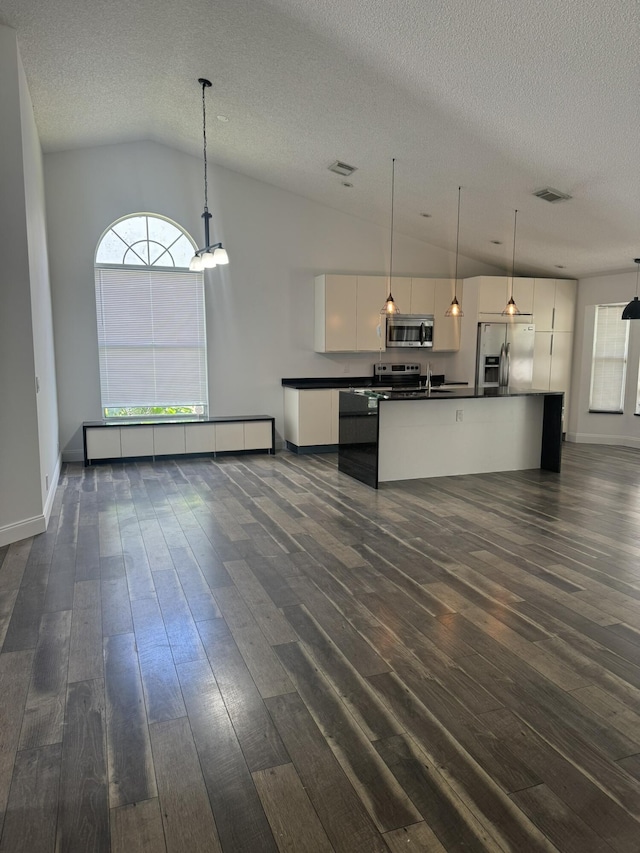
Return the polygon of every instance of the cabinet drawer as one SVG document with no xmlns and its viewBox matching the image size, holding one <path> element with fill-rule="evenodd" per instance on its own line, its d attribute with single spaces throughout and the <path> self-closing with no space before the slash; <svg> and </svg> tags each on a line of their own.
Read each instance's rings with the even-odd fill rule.
<svg viewBox="0 0 640 853">
<path fill-rule="evenodd" d="M 255 422 L 245 422 L 244 427 L 244 449 L 248 450 L 253 449 L 272 449 L 272 431 L 271 422 L 265 422 L 257 421 Z"/>
<path fill-rule="evenodd" d="M 154 444 L 153 427 L 139 427 L 135 426 L 121 429 L 121 445 L 123 457 L 149 456 L 153 456 L 154 452 Z"/>
<path fill-rule="evenodd" d="M 121 431 L 119 428 L 109 427 L 108 428 L 86 429 L 86 454 L 88 459 L 99 459 L 118 458 L 122 456 L 121 447 Z"/>
<path fill-rule="evenodd" d="M 163 426 L 158 426 L 153 428 L 154 440 L 154 453 L 156 456 L 181 454 L 185 453 L 185 429 L 184 425 L 167 425 Z"/>
<path fill-rule="evenodd" d="M 244 424 L 241 422 L 237 423 L 230 423 L 216 424 L 216 452 L 244 450 Z"/>
<path fill-rule="evenodd" d="M 198 453 L 215 452 L 216 448 L 215 431 L 215 424 L 205 424 L 195 425 L 185 425 L 185 448 L 187 453 Z"/>
</svg>

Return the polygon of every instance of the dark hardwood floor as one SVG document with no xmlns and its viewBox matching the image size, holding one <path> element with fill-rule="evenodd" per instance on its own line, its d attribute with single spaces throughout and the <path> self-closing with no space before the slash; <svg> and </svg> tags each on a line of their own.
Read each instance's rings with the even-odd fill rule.
<svg viewBox="0 0 640 853">
<path fill-rule="evenodd" d="M 378 851 L 639 852 L 640 848 L 640 453 L 624 448 L 565 445 L 562 474 L 531 471 L 385 484 L 378 493 L 337 472 L 335 456 L 253 456 L 64 468 L 48 533 L 0 549 L 0 853 L 121 853 L 221 851 L 225 853 L 374 853 Z"/>
</svg>

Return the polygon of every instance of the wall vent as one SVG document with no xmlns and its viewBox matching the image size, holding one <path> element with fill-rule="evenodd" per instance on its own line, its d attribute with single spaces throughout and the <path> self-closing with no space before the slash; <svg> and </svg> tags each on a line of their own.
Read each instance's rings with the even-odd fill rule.
<svg viewBox="0 0 640 853">
<path fill-rule="evenodd" d="M 340 161 L 336 161 L 327 168 L 331 171 L 343 177 L 348 177 L 352 175 L 357 169 L 357 168 Z"/>
<path fill-rule="evenodd" d="M 533 195 L 551 203 L 568 200 L 573 198 L 569 195 L 561 192 L 552 188 L 547 187 L 533 193 Z"/>
</svg>

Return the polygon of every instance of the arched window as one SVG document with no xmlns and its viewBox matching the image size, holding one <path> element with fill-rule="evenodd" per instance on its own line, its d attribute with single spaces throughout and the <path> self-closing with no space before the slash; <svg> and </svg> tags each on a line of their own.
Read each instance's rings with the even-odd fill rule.
<svg viewBox="0 0 640 853">
<path fill-rule="evenodd" d="M 95 284 L 102 406 L 105 417 L 165 416 L 204 414 L 208 412 L 206 341 L 203 273 L 187 270 L 197 245 L 186 232 L 170 220 L 151 214 L 133 214 L 116 221 L 103 234 L 98 244 L 95 259 Z"/>
</svg>

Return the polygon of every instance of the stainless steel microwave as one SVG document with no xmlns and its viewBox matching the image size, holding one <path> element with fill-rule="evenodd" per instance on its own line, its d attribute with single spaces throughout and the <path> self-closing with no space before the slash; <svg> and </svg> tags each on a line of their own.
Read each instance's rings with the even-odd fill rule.
<svg viewBox="0 0 640 853">
<path fill-rule="evenodd" d="M 433 346 L 433 315 L 404 315 L 399 314 L 386 318 L 386 348 L 429 348 Z"/>
</svg>

